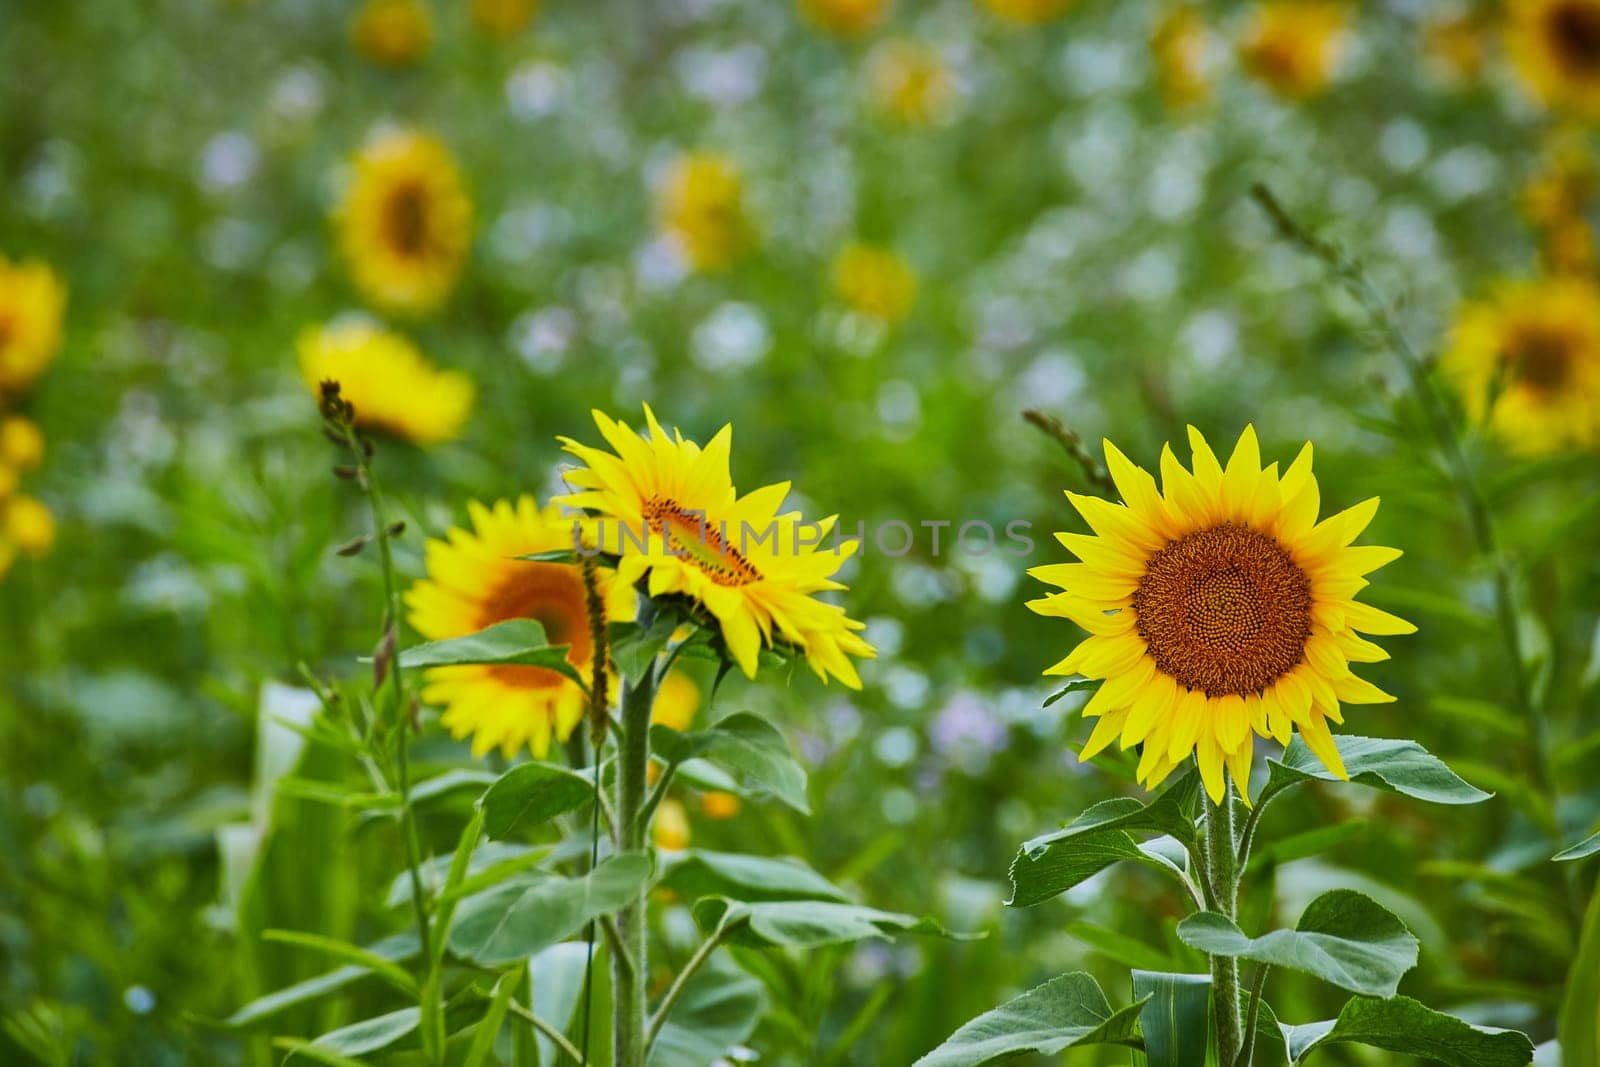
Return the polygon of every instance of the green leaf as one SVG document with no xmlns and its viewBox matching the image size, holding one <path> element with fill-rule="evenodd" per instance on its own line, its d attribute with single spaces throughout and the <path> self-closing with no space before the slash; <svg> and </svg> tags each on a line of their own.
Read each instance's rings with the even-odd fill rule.
<svg viewBox="0 0 1600 1067">
<path fill-rule="evenodd" d="M 1133 833 L 1167 835 L 1191 846 L 1196 842 L 1192 811 L 1198 794 L 1198 778 L 1191 771 L 1147 805 L 1131 797 L 1114 798 L 1096 804 L 1060 830 L 1024 842 L 1009 871 L 1014 892 L 1006 904 L 1016 907 L 1032 906 L 1047 901 L 1120 860 L 1136 860 L 1169 870 L 1172 864 L 1161 863 L 1140 849 Z"/>
<path fill-rule="evenodd" d="M 484 889 L 497 882 L 538 864 L 551 854 L 552 849 L 550 845 L 530 846 L 514 843 L 485 841 L 474 850 L 462 885 L 458 891 L 462 896 Z M 453 854 L 429 857 L 420 865 L 419 870 L 425 889 L 432 898 L 439 896 L 454 858 Z M 385 898 L 385 906 L 391 908 L 410 907 L 411 891 L 409 872 L 403 870 L 394 877 Z"/>
<path fill-rule="evenodd" d="M 1052 694 L 1043 701 L 1041 708 L 1048 708 L 1066 696 L 1074 692 L 1098 688 L 1101 683 L 1098 679 L 1080 679 L 1069 682 L 1063 687 Z"/>
<path fill-rule="evenodd" d="M 723 1060 L 730 1049 L 748 1040 L 767 1007 L 767 998 L 761 983 L 719 956 L 713 957 L 688 983 L 682 995 L 669 1014 L 650 1049 L 647 1061 L 649 1067 L 698 1067 Z"/>
<path fill-rule="evenodd" d="M 1552 859 L 1557 862 L 1565 862 L 1579 860 L 1600 853 L 1600 832 L 1597 832 L 1582 841 L 1556 854 Z"/>
<path fill-rule="evenodd" d="M 314 1042 L 295 1038 L 278 1037 L 273 1039 L 272 1046 L 290 1053 L 285 1062 L 297 1055 L 331 1067 L 369 1067 L 362 1061 L 318 1047 Z"/>
<path fill-rule="evenodd" d="M 428 779 L 413 786 L 409 795 L 413 806 L 422 807 L 453 793 L 469 789 L 479 793 L 496 781 L 496 776 L 488 771 L 457 768 Z"/>
<path fill-rule="evenodd" d="M 1564 1061 L 1570 1064 L 1600 1064 L 1600 883 L 1591 894 L 1583 923 L 1576 954 L 1568 974 L 1566 990 L 1558 1019 L 1558 1034 Z"/>
<path fill-rule="evenodd" d="M 1334 740 L 1352 781 L 1419 799 L 1443 804 L 1458 805 L 1480 803 L 1493 795 L 1470 785 L 1414 741 L 1335 735 Z M 1265 790 L 1272 791 L 1307 780 L 1340 781 L 1338 777 L 1325 768 L 1297 734 L 1280 760 L 1271 761 L 1269 782 Z"/>
<path fill-rule="evenodd" d="M 1141 1048 L 1136 1029 L 1144 1001 L 1113 1011 L 1098 983 L 1086 972 L 1073 972 L 1057 977 L 969 1021 L 934 1050 L 915 1062 L 917 1067 L 973 1067 L 1029 1053 L 1051 1057 L 1069 1048 L 1106 1043 Z"/>
<path fill-rule="evenodd" d="M 833 901 L 785 901 L 741 902 L 722 897 L 706 897 L 694 905 L 694 919 L 704 932 L 724 931 L 731 943 L 754 947 L 809 947 L 891 937 L 903 933 L 961 938 L 965 935 L 952 935 L 934 920 Z"/>
<path fill-rule="evenodd" d="M 676 855 L 665 869 L 661 884 L 691 899 L 705 896 L 720 895 L 743 901 L 798 899 L 821 899 L 848 902 L 849 896 L 800 860 L 787 857 L 764 857 L 690 849 Z"/>
<path fill-rule="evenodd" d="M 806 773 L 792 757 L 783 735 L 767 721 L 753 714 L 742 712 L 727 716 L 706 730 L 682 734 L 658 724 L 651 727 L 650 736 L 652 749 L 668 762 L 681 763 L 690 759 L 703 758 L 728 770 L 746 787 L 764 789 L 802 814 L 809 814 L 806 792 Z"/>
<path fill-rule="evenodd" d="M 555 671 L 586 687 L 587 681 L 568 661 L 569 645 L 552 646 L 548 644 L 543 626 L 533 619 L 511 619 L 493 625 L 474 634 L 424 643 L 402 651 L 398 658 L 399 667 L 406 669 L 465 665 L 511 665 L 540 667 Z"/>
<path fill-rule="evenodd" d="M 1133 997 L 1144 1004 L 1140 1021 L 1147 1067 L 1205 1067 L 1210 1049 L 1211 995 L 1212 979 L 1209 974 L 1187 974 L 1151 971 L 1135 969 L 1132 973 Z"/>
<path fill-rule="evenodd" d="M 511 1001 L 520 985 L 524 975 L 524 968 L 518 967 L 500 976 L 493 989 L 489 1005 L 475 1029 L 472 1042 L 460 1067 L 482 1067 L 491 1054 Z"/>
<path fill-rule="evenodd" d="M 1154 971 L 1172 967 L 1172 961 L 1164 951 L 1153 947 L 1134 937 L 1086 922 L 1076 921 L 1066 924 L 1066 933 L 1110 959 L 1130 967 Z"/>
<path fill-rule="evenodd" d="M 321 1035 L 312 1042 L 312 1047 L 342 1056 L 356 1057 L 388 1047 L 417 1029 L 420 1019 L 420 1010 L 416 1007 L 410 1007 L 349 1025 Z"/>
<path fill-rule="evenodd" d="M 1338 1043 L 1360 1044 L 1442 1063 L 1454 1067 L 1524 1067 L 1532 1061 L 1534 1046 L 1521 1032 L 1474 1026 L 1462 1020 L 1434 1010 L 1407 996 L 1382 999 L 1355 996 L 1345 1004 L 1336 1020 L 1299 1025 L 1280 1024 L 1291 1062 L 1299 1065 L 1313 1050 Z"/>
<path fill-rule="evenodd" d="M 1178 935 L 1186 944 L 1208 954 L 1235 957 L 1308 972 L 1344 989 L 1371 996 L 1394 997 L 1399 979 L 1417 963 L 1418 943 L 1398 917 L 1368 897 L 1354 891 L 1341 889 L 1322 894 L 1309 904 L 1294 930 L 1277 930 L 1257 938 L 1246 937 L 1224 914 L 1206 911 L 1189 916 L 1178 926 Z"/>
<path fill-rule="evenodd" d="M 475 962 L 492 966 L 522 959 L 577 932 L 592 918 L 621 907 L 643 888 L 650 878 L 653 865 L 648 853 L 632 852 L 610 856 L 591 873 L 574 879 L 534 871 L 461 901 L 449 939 L 450 951 Z"/>
<path fill-rule="evenodd" d="M 418 988 L 413 977 L 397 964 L 368 949 L 337 939 L 318 934 L 296 931 L 271 929 L 263 932 L 262 940 L 305 948 L 363 968 L 388 981 L 402 992 L 413 997 L 417 996 Z"/>
<path fill-rule="evenodd" d="M 478 803 L 485 813 L 485 830 L 491 838 L 503 838 L 521 824 L 535 825 L 581 807 L 592 800 L 595 788 L 592 780 L 567 768 L 545 762 L 527 762 L 514 767 L 501 776 L 486 790 Z"/>
<path fill-rule="evenodd" d="M 231 1027 L 244 1027 L 263 1021 L 291 1008 L 319 999 L 373 973 L 370 967 L 359 964 L 350 964 L 280 989 L 251 1001 L 224 1020 L 224 1025 Z M 365 947 L 368 952 L 389 961 L 404 961 L 416 955 L 420 948 L 415 933 L 402 933 Z"/>
<path fill-rule="evenodd" d="M 1368 827 L 1366 821 L 1357 819 L 1322 826 L 1280 839 L 1254 851 L 1248 865 L 1251 872 L 1270 864 L 1280 864 L 1322 853 L 1364 833 Z"/>
</svg>

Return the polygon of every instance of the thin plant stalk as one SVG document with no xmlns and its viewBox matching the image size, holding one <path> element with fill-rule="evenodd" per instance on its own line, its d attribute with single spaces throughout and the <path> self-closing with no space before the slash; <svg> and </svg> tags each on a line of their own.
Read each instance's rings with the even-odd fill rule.
<svg viewBox="0 0 1600 1067">
<path fill-rule="evenodd" d="M 615 914 L 618 944 L 612 960 L 614 1061 L 618 1067 L 643 1067 L 647 1050 L 648 990 L 646 891 L 643 887 Z M 649 731 L 657 680 L 655 663 L 634 683 L 624 682 L 621 699 L 622 722 L 618 744 L 616 796 L 616 845 L 619 853 L 643 848 L 648 827 L 644 815 L 648 785 Z"/>
<path fill-rule="evenodd" d="M 1221 805 L 1205 806 L 1204 830 L 1207 879 L 1214 892 L 1213 906 L 1232 921 L 1236 917 L 1239 873 L 1236 863 L 1237 844 L 1234 821 L 1234 785 L 1229 779 Z M 1232 1064 L 1238 1055 L 1241 1044 L 1240 1002 L 1237 959 L 1213 954 L 1211 962 L 1215 1024 L 1219 1063 Z"/>
</svg>

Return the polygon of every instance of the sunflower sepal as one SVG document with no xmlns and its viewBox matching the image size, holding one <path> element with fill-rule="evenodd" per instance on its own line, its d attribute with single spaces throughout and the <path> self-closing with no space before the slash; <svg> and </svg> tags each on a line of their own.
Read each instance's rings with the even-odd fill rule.
<svg viewBox="0 0 1600 1067">
<path fill-rule="evenodd" d="M 509 619 L 467 635 L 423 643 L 401 651 L 398 658 L 400 668 L 409 669 L 457 666 L 528 666 L 544 668 L 561 674 L 581 687 L 587 687 L 586 678 L 569 662 L 570 645 L 551 645 L 547 643 L 544 627 L 534 619 Z"/>
</svg>

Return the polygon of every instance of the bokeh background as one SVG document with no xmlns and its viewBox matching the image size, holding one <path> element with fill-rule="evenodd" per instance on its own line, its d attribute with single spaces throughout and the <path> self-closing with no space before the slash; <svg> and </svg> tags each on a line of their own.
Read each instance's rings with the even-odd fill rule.
<svg viewBox="0 0 1600 1067">
<path fill-rule="evenodd" d="M 1551 1038 L 1594 869 L 1551 870 L 1525 722 L 1512 713 L 1488 581 L 1393 356 L 1318 264 L 1279 240 L 1247 190 L 1264 181 L 1301 220 L 1359 255 L 1419 349 L 1437 356 L 1460 305 L 1498 280 L 1554 270 L 1552 224 L 1525 191 L 1537 179 L 1575 182 L 1563 249 L 1587 234 L 1585 132 L 1540 103 L 1503 48 L 1497 6 L 1397 0 L 1352 6 L 1265 54 L 1256 5 L 947 0 L 555 1 L 486 29 L 482 2 L 423 0 L 425 34 L 399 14 L 311 0 L 13 0 L 0 6 L 0 254 L 50 263 L 68 293 L 60 355 L 29 391 L 6 401 L 44 431 L 45 459 L 24 483 L 55 515 L 54 546 L 0 579 L 0 997 L 5 1062 L 273 1063 L 263 1039 L 212 1026 L 248 998 L 315 971 L 316 962 L 258 943 L 251 931 L 281 925 L 365 939 L 403 922 L 381 905 L 394 861 L 388 839 L 312 802 L 271 798 L 270 708 L 293 700 L 298 667 L 353 674 L 375 628 L 377 569 L 330 550 L 360 528 L 358 501 L 335 481 L 295 350 L 304 330 L 364 314 L 407 336 L 432 364 L 470 375 L 478 397 L 457 439 L 434 447 L 381 443 L 378 469 L 410 524 L 399 565 L 420 575 L 422 538 L 463 520 L 466 502 L 554 491 L 561 433 L 592 440 L 591 406 L 638 422 L 642 401 L 701 441 L 731 420 L 740 488 L 791 479 L 807 512 L 860 520 L 1032 522 L 1031 557 L 868 553 L 850 565 L 847 603 L 881 653 L 856 694 L 797 673 L 786 687 L 728 682 L 715 701 L 776 716 L 812 773 L 813 818 L 759 802 L 724 820 L 686 804 L 695 843 L 800 856 L 875 904 L 991 932 L 983 942 L 874 944 L 771 964 L 772 1012 L 748 1042 L 765 1063 L 908 1064 L 970 1016 L 1053 974 L 1085 967 L 1125 998 L 1126 965 L 1196 968 L 1171 932 L 1182 904 L 1155 874 L 1119 869 L 1035 910 L 1007 911 L 1005 870 L 1019 843 L 1130 784 L 1111 766 L 1079 767 L 1081 693 L 1041 707 L 1055 687 L 1038 673 L 1078 639 L 1071 626 L 1027 613 L 1025 566 L 1064 559 L 1047 532 L 1079 527 L 1060 491 L 1091 486 L 1083 466 L 1019 416 L 1043 408 L 1097 451 L 1103 434 L 1148 467 L 1189 422 L 1227 444 L 1250 421 L 1275 459 L 1313 439 L 1327 507 L 1385 498 L 1369 540 L 1406 549 L 1366 598 L 1422 626 L 1369 674 L 1400 701 L 1349 710 L 1350 732 L 1416 738 L 1498 799 L 1475 810 L 1431 809 L 1371 791 L 1310 789 L 1272 811 L 1271 831 L 1344 826 L 1337 838 L 1263 854 L 1253 915 L 1283 917 L 1331 885 L 1360 886 L 1401 914 L 1423 940 L 1423 963 L 1402 989 L 1477 1020 Z M 1508 547 L 1525 567 L 1523 627 L 1556 750 L 1565 844 L 1587 833 L 1598 813 L 1596 472 L 1592 452 L 1524 460 L 1477 436 L 1470 443 Z M 425 129 L 449 148 L 474 208 L 469 254 L 447 295 L 427 314 L 392 312 L 355 285 L 333 221 L 361 146 L 391 126 Z M 1331 1017 L 1338 1001 L 1308 979 L 1275 975 L 1273 1002 L 1286 1022 Z M 728 247 L 698 251 L 673 197 L 710 196 Z M 737 187 L 732 199 L 683 186 L 690 152 Z M 430 769 L 472 761 L 436 729 L 419 749 Z M 230 859 L 241 828 L 266 858 L 250 879 Z"/>
</svg>

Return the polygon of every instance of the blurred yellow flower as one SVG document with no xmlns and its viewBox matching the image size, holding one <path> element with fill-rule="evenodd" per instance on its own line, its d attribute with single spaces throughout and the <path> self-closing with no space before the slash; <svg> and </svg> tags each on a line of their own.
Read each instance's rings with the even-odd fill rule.
<svg viewBox="0 0 1600 1067">
<path fill-rule="evenodd" d="M 1210 95 L 1210 85 L 1206 69 L 1208 34 L 1203 20 L 1195 6 L 1183 5 L 1172 8 L 1159 22 L 1151 37 L 1151 45 L 1162 95 L 1168 107 L 1175 109 L 1190 107 L 1205 101 Z"/>
<path fill-rule="evenodd" d="M 18 494 L 0 503 L 0 539 L 22 554 L 39 556 L 49 551 L 55 541 L 55 525 L 51 513 L 43 503 L 29 496 Z"/>
<path fill-rule="evenodd" d="M 1556 277 L 1533 282 L 1504 283 L 1484 300 L 1467 304 L 1459 314 L 1441 368 L 1458 389 L 1469 414 L 1518 454 L 1535 455 L 1600 445 L 1600 293 L 1591 280 L 1575 277 Z"/>
<path fill-rule="evenodd" d="M 1588 219 L 1589 207 L 1596 190 L 1596 173 L 1593 159 L 1585 137 L 1558 137 L 1547 153 L 1543 167 L 1523 190 L 1523 206 L 1530 223 L 1540 232 L 1546 269 L 1553 273 L 1590 273 L 1595 266 L 1594 239 Z"/>
<path fill-rule="evenodd" d="M 873 54 L 869 74 L 872 96 L 878 108 L 893 119 L 910 126 L 931 125 L 947 117 L 954 98 L 954 85 L 943 57 L 937 50 L 911 40 L 895 40 L 882 45 Z"/>
<path fill-rule="evenodd" d="M 1485 18 L 1473 13 L 1465 13 L 1430 19 L 1423 25 L 1423 52 L 1451 83 L 1458 85 L 1475 81 L 1481 73 L 1488 51 L 1490 33 Z"/>
<path fill-rule="evenodd" d="M 0 255 L 0 397 L 21 392 L 28 388 L 53 359 L 59 347 L 66 296 L 64 288 L 50 267 L 38 262 L 14 263 Z"/>
<path fill-rule="evenodd" d="M 694 681 L 681 671 L 673 670 L 663 679 L 658 688 L 652 710 L 652 721 L 680 732 L 687 731 L 693 722 L 700 703 L 700 691 Z"/>
<path fill-rule="evenodd" d="M 916 278 L 908 264 L 891 249 L 857 242 L 846 246 L 835 259 L 831 269 L 834 288 L 842 300 L 857 312 L 874 317 L 888 324 L 898 323 L 905 317 L 913 303 L 917 287 Z"/>
<path fill-rule="evenodd" d="M 656 811 L 652 825 L 652 839 L 655 847 L 669 851 L 680 851 L 689 847 L 691 840 L 691 831 L 686 811 L 680 802 L 670 797 L 661 801 Z"/>
<path fill-rule="evenodd" d="M 1343 722 L 1339 703 L 1389 702 L 1394 698 L 1352 673 L 1350 665 L 1388 659 L 1387 652 L 1357 635 L 1414 633 L 1412 624 L 1353 599 L 1368 582 L 1362 577 L 1400 556 L 1399 550 L 1351 544 L 1376 514 L 1376 497 L 1317 522 L 1320 500 L 1309 443 L 1281 478 L 1276 462 L 1263 468 L 1255 432 L 1247 425 L 1225 467 L 1199 432 L 1191 426 L 1192 469 L 1182 468 L 1169 446 L 1161 452 L 1161 485 L 1106 440 L 1106 462 L 1124 503 L 1067 493 L 1095 534 L 1061 533 L 1056 538 L 1081 561 L 1035 567 L 1029 574 L 1064 591 L 1030 602 L 1033 611 L 1070 620 L 1090 635 L 1045 674 L 1105 679 L 1082 712 L 1098 722 L 1079 756 L 1086 761 L 1119 738 L 1122 749 L 1144 744 L 1136 777 L 1152 790 L 1193 753 L 1209 797 L 1219 803 L 1224 793 L 1224 767 L 1247 796 L 1254 732 L 1287 744 L 1295 730 L 1330 771 L 1348 777 L 1327 724 Z"/>
<path fill-rule="evenodd" d="M 1248 71 L 1282 95 L 1292 99 L 1304 99 L 1316 95 L 1327 86 L 1345 46 L 1349 13 L 1345 5 L 1335 0 L 1269 0 L 1256 8 L 1239 47 L 1241 60 Z"/>
<path fill-rule="evenodd" d="M 538 0 L 471 0 L 470 11 L 472 20 L 479 29 L 496 37 L 508 38 L 520 32 L 537 14 L 539 7 Z"/>
<path fill-rule="evenodd" d="M 37 425 L 27 418 L 20 416 L 0 416 L 0 467 L 19 471 L 37 467 L 42 460 L 45 444 L 43 436 Z"/>
<path fill-rule="evenodd" d="M 861 37 L 883 23 L 892 5 L 892 0 L 798 0 L 800 11 L 816 26 L 830 33 L 844 37 Z"/>
<path fill-rule="evenodd" d="M 472 529 L 452 527 L 443 539 L 429 539 L 426 548 L 427 577 L 416 581 L 404 597 L 412 627 L 427 639 L 459 637 L 511 619 L 535 619 L 543 625 L 549 644 L 570 646 L 567 659 L 587 679 L 592 668 L 593 640 L 584 584 L 577 564 L 529 561 L 517 557 L 573 547 L 573 523 L 554 503 L 541 509 L 534 498 L 525 494 L 514 503 L 504 499 L 489 507 L 473 501 L 468 507 Z M 552 739 L 565 740 L 586 712 L 587 698 L 582 687 L 555 671 L 530 665 L 436 667 L 427 671 L 421 698 L 444 709 L 441 722 L 457 739 L 471 735 L 475 757 L 497 748 L 508 758 L 526 746 L 539 759 L 547 755 Z M 602 568 L 600 585 L 607 621 L 632 620 L 636 601 L 633 590 Z"/>
<path fill-rule="evenodd" d="M 1589 118 L 1600 117 L 1600 0 L 1509 0 L 1508 48 L 1518 70 L 1533 93 L 1549 107 L 1567 109 Z"/>
<path fill-rule="evenodd" d="M 422 314 L 438 306 L 451 291 L 464 265 L 470 246 L 474 210 L 452 155 L 440 140 L 415 130 L 401 129 L 385 131 L 368 143 L 355 157 L 353 177 L 336 214 L 339 242 L 356 284 L 369 299 L 387 310 Z"/>
<path fill-rule="evenodd" d="M 672 163 L 660 190 L 658 209 L 661 227 L 678 244 L 688 262 L 697 270 L 711 272 L 726 268 L 739 256 L 748 240 L 749 230 L 743 207 L 743 181 L 738 168 L 727 157 L 707 152 L 693 152 L 680 157 Z"/>
<path fill-rule="evenodd" d="M 432 19 L 424 0 L 366 0 L 358 10 L 351 27 L 352 42 L 362 55 L 380 65 L 398 67 L 410 65 L 418 61 L 431 46 L 433 35 Z"/>
<path fill-rule="evenodd" d="M 297 345 L 301 375 L 314 395 L 319 394 L 322 381 L 338 381 L 342 396 L 354 406 L 357 425 L 426 446 L 456 438 L 471 410 L 475 390 L 470 377 L 459 371 L 443 371 L 433 368 L 406 337 L 359 320 L 304 330 Z"/>
<path fill-rule="evenodd" d="M 1071 4 L 1071 0 L 980 0 L 983 6 L 992 13 L 1010 22 L 1020 25 L 1035 25 L 1051 20 L 1065 12 Z"/>
<path fill-rule="evenodd" d="M 647 405 L 648 439 L 596 410 L 592 416 L 613 453 L 561 438 L 566 449 L 586 465 L 566 473 L 566 481 L 579 490 L 557 498 L 557 502 L 599 515 L 598 542 L 619 557 L 617 579 L 631 586 L 647 576 L 650 596 L 681 594 L 697 602 L 716 620 L 730 656 L 747 677 L 754 678 L 761 647 L 784 643 L 795 647 L 824 682 L 831 676 L 854 689 L 861 683 L 850 657 L 871 658 L 876 652 L 858 635 L 865 625 L 846 616 L 843 608 L 815 598 L 817 593 L 846 588 L 831 577 L 860 546 L 854 539 L 828 542 L 836 517 L 807 524 L 796 511 L 779 514 L 790 485 L 781 482 L 738 497 L 729 473 L 732 426 L 726 426 L 704 447 L 664 431 Z"/>
<path fill-rule="evenodd" d="M 741 801 L 737 795 L 723 791 L 709 791 L 700 796 L 699 806 L 701 813 L 708 818 L 716 820 L 724 820 L 734 818 L 741 809 Z"/>
</svg>

